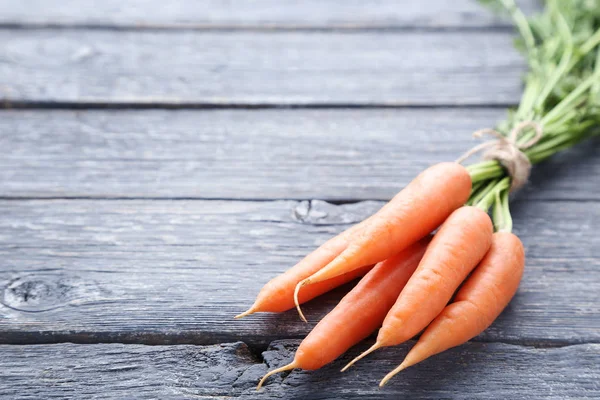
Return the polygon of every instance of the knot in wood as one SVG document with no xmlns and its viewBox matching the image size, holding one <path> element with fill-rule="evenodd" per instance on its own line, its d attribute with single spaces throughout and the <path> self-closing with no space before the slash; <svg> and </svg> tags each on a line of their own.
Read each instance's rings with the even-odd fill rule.
<svg viewBox="0 0 600 400">
<path fill-rule="evenodd" d="M 0 299 L 0 303 L 8 307 L 18 311 L 31 312 L 39 312 L 52 310 L 70 304 L 83 303 L 87 300 L 98 298 L 101 291 L 96 282 L 85 282 L 76 277 L 70 277 L 46 275 L 30 275 L 19 277 L 14 279 L 5 287 L 3 295 Z"/>
</svg>

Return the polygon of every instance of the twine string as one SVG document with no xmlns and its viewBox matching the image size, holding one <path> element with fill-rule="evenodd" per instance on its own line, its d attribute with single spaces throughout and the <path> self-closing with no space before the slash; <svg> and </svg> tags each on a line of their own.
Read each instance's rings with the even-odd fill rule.
<svg viewBox="0 0 600 400">
<path fill-rule="evenodd" d="M 496 138 L 475 146 L 456 161 L 460 164 L 475 154 L 484 151 L 482 158 L 485 160 L 497 160 L 506 170 L 511 180 L 511 192 L 520 189 L 528 180 L 531 169 L 531 163 L 524 151 L 531 147 L 540 141 L 543 136 L 543 131 L 541 125 L 534 121 L 523 121 L 515 126 L 507 136 L 506 136 L 494 129 L 487 128 L 476 131 L 472 136 L 480 138 L 487 134 Z M 535 135 L 529 140 L 519 145 L 519 137 L 529 128 L 534 129 Z"/>
</svg>

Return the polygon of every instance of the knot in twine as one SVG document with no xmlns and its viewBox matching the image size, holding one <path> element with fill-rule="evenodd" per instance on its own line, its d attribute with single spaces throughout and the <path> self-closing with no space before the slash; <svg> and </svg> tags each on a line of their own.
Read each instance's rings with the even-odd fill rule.
<svg viewBox="0 0 600 400">
<path fill-rule="evenodd" d="M 507 136 L 505 136 L 496 130 L 489 128 L 476 131 L 473 136 L 479 138 L 486 134 L 494 136 L 498 139 L 488 141 L 480 144 L 474 147 L 462 156 L 457 162 L 461 163 L 473 155 L 485 149 L 482 158 L 485 160 L 497 160 L 506 170 L 511 180 L 510 192 L 515 191 L 522 187 L 528 180 L 531 168 L 531 163 L 524 151 L 539 142 L 543 135 L 543 131 L 541 125 L 533 121 L 524 121 L 515 126 Z M 533 128 L 535 131 L 535 135 L 531 140 L 519 145 L 518 140 L 521 135 L 528 128 Z"/>
</svg>

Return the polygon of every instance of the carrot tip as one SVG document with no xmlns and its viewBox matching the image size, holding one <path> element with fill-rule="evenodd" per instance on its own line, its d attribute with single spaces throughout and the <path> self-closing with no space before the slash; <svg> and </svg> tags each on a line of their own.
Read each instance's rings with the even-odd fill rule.
<svg viewBox="0 0 600 400">
<path fill-rule="evenodd" d="M 361 359 L 365 357 L 374 351 L 380 348 L 382 346 L 378 343 L 375 343 L 373 346 L 358 356 L 348 363 L 340 372 L 344 372 L 348 369 L 354 364 Z"/>
<path fill-rule="evenodd" d="M 306 323 L 308 322 L 301 309 L 298 297 L 300 288 L 311 282 L 307 279 L 301 281 L 296 285 L 294 293 L 294 301 L 297 310 L 301 319 Z"/>
<path fill-rule="evenodd" d="M 294 360 L 293 362 L 289 364 L 271 371 L 266 374 L 259 382 L 256 389 L 258 391 L 260 390 L 267 378 L 277 373 L 286 371 L 291 370 L 297 367 L 296 361 Z"/>
<path fill-rule="evenodd" d="M 386 375 L 382 380 L 379 385 L 379 387 L 383 387 L 391 378 L 409 366 L 403 363 Z"/>
<path fill-rule="evenodd" d="M 249 315 L 254 314 L 255 311 L 253 307 L 246 311 L 235 316 L 234 319 L 239 319 L 245 317 Z"/>
</svg>

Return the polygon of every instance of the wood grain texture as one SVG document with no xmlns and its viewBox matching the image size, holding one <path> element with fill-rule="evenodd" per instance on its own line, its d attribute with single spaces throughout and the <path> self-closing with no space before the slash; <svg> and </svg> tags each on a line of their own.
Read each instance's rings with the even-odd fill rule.
<svg viewBox="0 0 600 400">
<path fill-rule="evenodd" d="M 0 159 L 0 197 L 107 197 L 275 199 L 311 199 L 342 200 L 389 199 L 423 169 L 435 162 L 453 160 L 478 142 L 469 133 L 484 127 L 493 126 L 505 116 L 505 111 L 497 109 L 432 109 L 354 110 L 252 110 L 192 111 L 0 111 L 0 148 L 7 150 Z M 578 147 L 534 168 L 530 183 L 517 195 L 520 199 L 600 199 L 600 167 L 596 155 L 600 150 L 600 139 Z"/>
<path fill-rule="evenodd" d="M 0 346 L 0 396 L 13 399 L 73 397 L 121 399 L 126 398 L 192 398 L 210 399 L 221 398 L 262 399 L 377 399 L 400 398 L 423 399 L 437 398 L 452 399 L 498 399 L 515 398 L 540 399 L 595 399 L 600 395 L 600 344 L 590 344 L 544 349 L 495 343 L 491 344 L 470 343 L 444 353 L 404 372 L 382 389 L 377 387 L 378 380 L 399 362 L 408 349 L 406 345 L 380 351 L 363 360 L 349 372 L 342 373 L 338 371 L 359 349 L 353 349 L 344 357 L 318 371 L 298 371 L 271 378 L 259 394 L 254 389 L 260 377 L 268 370 L 282 365 L 290 359 L 297 346 L 297 341 L 276 341 L 264 352 L 262 360 L 255 357 L 242 342 L 212 346 L 152 346 L 109 344 L 97 345 L 81 345 L 69 344 L 26 346 Z"/>
<path fill-rule="evenodd" d="M 351 285 L 305 306 L 311 325 L 301 323 L 294 312 L 232 320 L 232 316 L 247 307 L 262 284 L 331 236 L 379 209 L 381 202 L 369 201 L 337 206 L 319 201 L 248 201 L 278 199 L 368 200 L 389 198 L 423 167 L 437 160 L 453 159 L 472 144 L 467 133 L 497 121 L 504 111 L 480 108 L 517 103 L 524 63 L 512 48 L 511 26 L 470 0 L 416 2 L 407 0 L 328 1 L 264 0 L 249 2 L 175 0 L 166 2 L 66 0 L 50 5 L 42 0 L 0 1 L 0 97 L 3 107 L 85 108 L 90 107 L 191 107 L 197 111 L 0 111 L 0 344 L 0 398 L 291 398 L 295 399 L 422 398 L 600 398 L 599 240 L 595 234 L 600 221 L 600 165 L 592 161 L 599 142 L 578 147 L 536 170 L 531 186 L 520 194 L 514 208 L 517 233 L 523 237 L 528 253 L 527 271 L 518 295 L 496 323 L 473 342 L 412 368 L 381 391 L 375 383 L 407 353 L 406 345 L 375 354 L 345 375 L 337 371 L 367 343 L 318 373 L 298 372 L 271 378 L 262 394 L 253 390 L 263 373 L 288 361 L 299 342 L 274 339 L 302 337 Z M 287 107 L 477 106 L 471 109 L 236 110 L 206 111 L 210 107 Z M 30 344 L 68 342 L 86 343 L 121 342 L 130 344 Z M 74 198 L 78 200 L 25 200 L 29 197 Z M 202 201 L 208 198 L 242 199 L 246 201 Z M 534 0 L 523 0 L 527 10 L 534 8 Z M 145 346 L 140 344 L 179 344 L 175 346 Z"/>
<path fill-rule="evenodd" d="M 0 397 L 9 399 L 52 398 L 109 398 L 113 399 L 178 398 L 220 398 L 252 390 L 258 376 L 266 370 L 266 366 L 242 343 L 208 346 L 131 346 L 114 344 L 108 345 L 75 345 L 69 344 L 38 346 L 0 346 Z"/>
<path fill-rule="evenodd" d="M 263 0 L 256 2 L 238 2 L 215 0 L 174 0 L 167 2 L 160 1 L 132 0 L 125 2 L 114 0 L 95 2 L 91 0 L 65 0 L 53 5 L 43 0 L 0 0 L 0 24 L 34 26 L 133 27 L 142 28 L 173 27 L 196 28 L 244 28 L 265 29 L 282 27 L 289 28 L 326 28 L 345 29 L 368 28 L 474 28 L 507 27 L 509 23 L 499 19 L 474 0 L 430 0 L 426 2 L 383 0 L 320 1 L 316 0 Z M 522 0 L 518 3 L 527 11 L 537 8 L 534 0 Z"/>
<path fill-rule="evenodd" d="M 180 343 L 209 344 L 241 340 L 254 346 L 264 346 L 274 339 L 303 337 L 315 322 L 329 310 L 343 294 L 342 290 L 308 304 L 305 309 L 311 324 L 302 323 L 294 311 L 278 315 L 258 315 L 234 322 L 233 316 L 249 307 L 258 291 L 266 281 L 288 268 L 326 239 L 377 210 L 383 203 L 365 202 L 336 206 L 325 202 L 177 201 L 10 200 L 0 202 L 0 343 L 77 342 L 116 342 L 161 344 Z M 504 314 L 478 340 L 534 344 L 545 343 L 562 344 L 600 341 L 600 309 L 596 298 L 600 288 L 600 238 L 595 234 L 600 222 L 600 202 L 537 202 L 516 202 L 513 208 L 516 231 L 522 238 L 527 250 L 527 267 L 519 292 Z"/>
<path fill-rule="evenodd" d="M 524 69 L 523 60 L 512 46 L 513 34 L 509 32 L 367 32 L 349 33 L 323 32 L 295 33 L 174 31 L 148 32 L 80 30 L 0 30 L 0 97 L 8 107 L 14 102 L 121 104 L 198 105 L 306 105 L 440 105 L 497 104 L 516 103 L 520 95 L 520 77 Z"/>
</svg>

